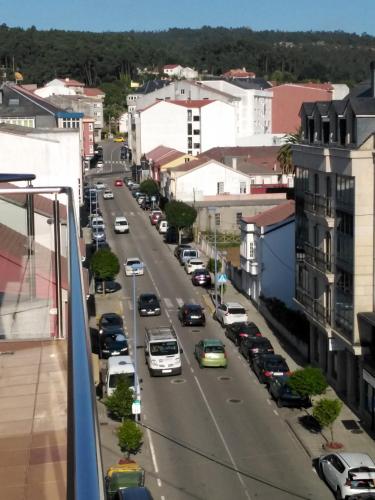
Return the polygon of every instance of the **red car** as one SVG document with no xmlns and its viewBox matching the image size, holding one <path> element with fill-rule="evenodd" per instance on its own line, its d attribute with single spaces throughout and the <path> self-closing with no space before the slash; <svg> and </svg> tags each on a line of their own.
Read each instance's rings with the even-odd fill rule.
<svg viewBox="0 0 375 500">
<path fill-rule="evenodd" d="M 120 179 L 116 179 L 114 183 L 115 187 L 123 187 L 123 181 Z"/>
<path fill-rule="evenodd" d="M 162 212 L 160 211 L 155 211 L 151 214 L 150 219 L 152 225 L 156 225 L 159 220 L 162 216 Z"/>
</svg>

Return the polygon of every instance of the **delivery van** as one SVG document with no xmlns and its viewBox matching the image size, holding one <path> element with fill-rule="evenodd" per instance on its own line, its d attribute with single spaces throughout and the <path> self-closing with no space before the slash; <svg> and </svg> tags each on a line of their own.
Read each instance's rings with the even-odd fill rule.
<svg viewBox="0 0 375 500">
<path fill-rule="evenodd" d="M 151 376 L 180 375 L 182 370 L 181 361 L 181 356 L 182 350 L 178 342 L 176 334 L 172 326 L 160 326 L 162 327 L 146 328 L 145 339 L 145 356 L 149 371 Z"/>
</svg>

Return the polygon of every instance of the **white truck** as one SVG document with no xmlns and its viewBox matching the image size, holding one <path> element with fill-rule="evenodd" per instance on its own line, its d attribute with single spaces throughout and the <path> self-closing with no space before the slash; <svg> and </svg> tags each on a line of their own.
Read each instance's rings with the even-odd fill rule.
<svg viewBox="0 0 375 500">
<path fill-rule="evenodd" d="M 180 375 L 182 370 L 181 358 L 182 350 L 180 346 L 175 332 L 172 326 L 160 326 L 162 327 L 146 328 L 145 337 L 145 356 L 151 377 L 152 376 Z"/>
</svg>

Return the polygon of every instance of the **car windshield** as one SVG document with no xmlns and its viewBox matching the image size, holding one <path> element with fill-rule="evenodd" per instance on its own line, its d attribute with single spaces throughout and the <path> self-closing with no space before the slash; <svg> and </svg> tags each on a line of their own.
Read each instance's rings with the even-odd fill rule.
<svg viewBox="0 0 375 500">
<path fill-rule="evenodd" d="M 122 335 L 116 335 L 118 336 L 114 336 L 114 338 L 109 336 L 110 337 L 105 338 L 104 343 L 104 347 L 108 347 L 111 350 L 121 350 L 127 347 L 127 342 L 124 336 Z"/>
<path fill-rule="evenodd" d="M 101 324 L 104 326 L 121 325 L 121 327 L 123 323 L 121 317 L 113 315 L 111 316 L 107 315 L 109 316 L 106 316 L 102 317 Z"/>
<path fill-rule="evenodd" d="M 173 341 L 157 342 L 152 342 L 150 346 L 150 351 L 152 355 L 156 356 L 169 355 L 173 355 L 178 353 L 178 348 L 177 341 L 171 340 Z"/>
<path fill-rule="evenodd" d="M 201 306 L 199 305 L 195 305 L 193 304 L 186 307 L 187 312 L 196 313 L 201 312 Z"/>
<path fill-rule="evenodd" d="M 109 378 L 109 387 L 112 388 L 116 388 L 120 379 L 124 379 L 128 384 L 129 387 L 134 387 L 134 374 L 130 373 L 128 374 L 111 374 Z"/>
<path fill-rule="evenodd" d="M 128 260 L 127 262 L 127 266 L 139 265 L 141 264 L 139 260 Z"/>
<path fill-rule="evenodd" d="M 259 333 L 259 332 L 258 328 L 254 325 L 246 324 L 239 326 L 238 330 L 240 333 L 251 334 L 255 334 Z"/>
<path fill-rule="evenodd" d="M 145 295 L 141 296 L 141 302 L 144 303 L 148 304 L 157 302 L 157 297 L 155 295 L 151 295 Z"/>
<path fill-rule="evenodd" d="M 185 250 L 184 253 L 184 257 L 196 257 L 197 255 L 197 254 L 196 250 Z"/>
<path fill-rule="evenodd" d="M 121 225 L 127 225 L 127 221 L 123 220 L 118 221 L 117 219 L 116 224 Z"/>
<path fill-rule="evenodd" d="M 230 314 L 237 314 L 242 315 L 246 314 L 246 312 L 244 308 L 240 307 L 231 307 L 227 309 Z"/>
<path fill-rule="evenodd" d="M 265 361 L 265 366 L 268 370 L 273 371 L 279 371 L 281 372 L 288 371 L 288 368 L 286 364 L 283 360 L 271 359 Z"/>
<path fill-rule="evenodd" d="M 220 345 L 208 345 L 210 346 L 205 346 L 204 351 L 206 353 L 224 353 L 224 347 Z"/>
</svg>

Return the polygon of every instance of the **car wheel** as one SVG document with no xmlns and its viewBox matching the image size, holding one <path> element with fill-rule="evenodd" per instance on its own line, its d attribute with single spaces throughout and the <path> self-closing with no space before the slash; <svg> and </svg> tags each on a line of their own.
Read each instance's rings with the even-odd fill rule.
<svg viewBox="0 0 375 500">
<path fill-rule="evenodd" d="M 278 408 L 284 407 L 283 406 L 282 402 L 280 398 L 278 398 L 276 402 Z M 268 388 L 269 390 L 269 387 Z"/>
</svg>

